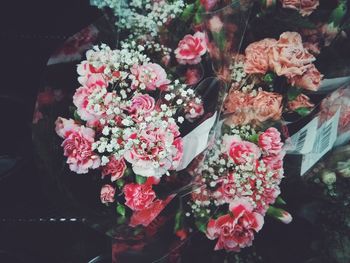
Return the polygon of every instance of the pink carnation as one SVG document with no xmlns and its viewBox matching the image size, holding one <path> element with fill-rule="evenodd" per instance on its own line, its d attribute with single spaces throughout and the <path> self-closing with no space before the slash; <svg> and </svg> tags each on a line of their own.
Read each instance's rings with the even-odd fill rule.
<svg viewBox="0 0 350 263">
<path fill-rule="evenodd" d="M 209 239 L 213 240 L 218 239 L 217 244 L 216 242 L 215 250 L 225 249 L 227 251 L 233 251 L 238 252 L 242 248 L 247 247 L 251 245 L 254 238 L 254 232 L 260 231 L 264 223 L 263 217 L 259 214 L 253 211 L 252 205 L 245 199 L 241 198 L 233 201 L 230 205 L 230 210 L 231 214 L 224 215 L 215 220 L 214 219 L 210 219 L 207 226 L 207 230 L 206 234 Z"/>
<path fill-rule="evenodd" d="M 55 130 L 58 135 L 60 137 L 65 139 L 71 132 L 79 130 L 79 126 L 76 124 L 74 120 L 70 119 L 68 120 L 64 118 L 60 117 L 59 116 L 55 122 Z"/>
<path fill-rule="evenodd" d="M 126 199 L 125 205 L 126 205 L 134 211 L 138 211 L 143 210 L 150 206 L 156 197 L 155 193 L 152 189 L 152 185 L 146 184 L 139 184 L 131 183 L 124 186 L 123 191 L 125 195 L 125 201 Z"/>
<path fill-rule="evenodd" d="M 253 143 L 246 141 L 242 141 L 240 137 L 238 136 L 231 136 L 233 137 L 230 145 L 229 152 L 229 156 L 233 159 L 236 164 L 243 164 L 248 162 L 252 162 L 260 158 L 261 154 L 261 152 L 258 146 Z"/>
<path fill-rule="evenodd" d="M 286 76 L 287 78 L 291 78 L 295 76 L 304 74 L 309 67 L 311 63 L 315 60 L 314 56 L 308 52 L 306 48 L 304 48 L 300 34 L 296 32 L 284 32 L 280 37 L 276 44 L 271 47 L 269 54 L 269 58 L 270 68 L 279 76 Z"/>
<path fill-rule="evenodd" d="M 281 137 L 279 132 L 276 128 L 272 127 L 270 127 L 263 133 L 259 135 L 259 139 L 258 141 L 259 145 L 263 151 L 269 155 L 277 155 L 281 152 L 283 144 L 281 141 Z"/>
<path fill-rule="evenodd" d="M 106 176 L 107 175 L 111 175 L 111 180 L 112 182 L 117 180 L 121 178 L 123 176 L 126 169 L 127 168 L 125 163 L 124 158 L 122 158 L 118 160 L 113 156 L 111 157 L 110 157 L 109 161 L 102 169 L 102 177 Z"/>
<path fill-rule="evenodd" d="M 104 82 L 102 78 L 98 78 L 96 77 L 98 76 L 94 75 L 88 79 L 94 81 L 91 83 L 88 82 L 86 86 L 81 87 L 77 89 L 73 97 L 73 102 L 74 104 L 77 108 L 77 112 L 81 119 L 89 122 L 93 122 L 99 119 L 104 112 L 102 111 L 97 112 L 91 107 L 90 102 L 89 96 L 95 92 L 100 91 L 106 88 L 107 87 L 106 82 Z"/>
<path fill-rule="evenodd" d="M 71 170 L 79 174 L 83 174 L 88 172 L 88 169 L 94 169 L 100 166 L 100 158 L 92 150 L 92 144 L 94 140 L 95 133 L 93 129 L 88 128 L 81 126 L 65 134 L 68 136 L 65 139 L 62 144 L 64 151 L 64 156 L 68 157 L 67 162 Z"/>
<path fill-rule="evenodd" d="M 307 16 L 311 14 L 319 5 L 319 0 L 281 0 L 282 4 L 284 8 L 288 8 L 296 10 L 298 10 L 301 15 L 303 16 Z"/>
<path fill-rule="evenodd" d="M 205 34 L 201 32 L 197 32 L 193 35 L 186 35 L 179 43 L 177 48 L 174 52 L 176 56 L 177 60 L 180 64 L 198 64 L 201 60 L 201 56 L 205 54 L 207 50 L 207 48 L 205 40 Z"/>
<path fill-rule="evenodd" d="M 311 101 L 310 103 L 310 98 L 304 94 L 300 94 L 293 100 L 288 102 L 288 108 L 293 111 L 297 109 L 302 107 L 307 108 L 311 108 L 315 106 Z"/>
<path fill-rule="evenodd" d="M 219 186 L 214 194 L 215 198 L 220 202 L 218 203 L 230 203 L 234 198 L 237 194 L 236 189 L 235 178 L 235 174 L 233 173 L 229 173 L 227 177 L 219 182 Z"/>
<path fill-rule="evenodd" d="M 103 81 L 104 83 L 108 83 L 104 76 L 103 74 L 104 70 L 104 66 L 97 69 L 90 64 L 86 61 L 84 61 L 79 64 L 77 68 L 77 72 L 80 76 L 78 78 L 79 83 L 84 86 L 90 86 L 97 81 Z M 100 83 L 96 85 L 100 85 L 102 83 Z"/>
<path fill-rule="evenodd" d="M 147 116 L 154 110 L 155 106 L 155 99 L 147 94 L 136 94 L 131 100 L 131 106 L 127 108 L 127 110 L 131 116 L 136 120 L 138 116 L 142 116 L 146 117 Z"/>
<path fill-rule="evenodd" d="M 275 45 L 277 41 L 274 39 L 272 39 L 267 38 L 260 41 L 256 42 L 253 43 L 248 46 L 245 51 L 245 55 L 246 55 L 244 67 L 245 72 L 249 74 L 256 73 L 264 74 L 268 71 L 269 67 L 269 53 L 271 48 Z"/>
<path fill-rule="evenodd" d="M 267 120 L 278 120 L 281 118 L 282 110 L 282 95 L 281 95 L 277 93 L 264 91 L 259 91 L 257 96 L 253 98 L 253 107 L 255 111 L 255 119 L 259 121 L 259 122 L 263 122 Z"/>
<path fill-rule="evenodd" d="M 323 76 L 317 69 L 314 64 L 311 64 L 303 75 L 299 76 L 295 76 L 290 79 L 290 83 L 295 86 L 298 87 L 308 90 L 313 91 L 317 91 L 320 87 Z"/>
<path fill-rule="evenodd" d="M 242 108 L 248 108 L 252 106 L 253 98 L 253 96 L 249 94 L 236 90 L 231 89 L 229 93 L 225 102 L 225 111 L 228 113 L 233 113 L 237 111 L 242 111 Z"/>
<path fill-rule="evenodd" d="M 134 89 L 138 88 L 143 89 L 150 91 L 156 90 L 158 88 L 162 90 L 166 89 L 166 87 L 170 82 L 171 81 L 167 79 L 167 75 L 165 71 L 160 65 L 153 63 L 147 63 L 149 64 L 139 65 L 134 65 L 131 69 L 131 73 L 133 74 L 134 78 L 132 82 L 132 86 L 130 86 Z"/>
<path fill-rule="evenodd" d="M 134 133 L 130 135 L 130 138 L 136 138 L 141 142 L 138 144 L 134 144 L 131 149 L 127 150 L 124 155 L 124 157 L 128 162 L 132 164 L 132 168 L 135 173 L 147 177 L 153 176 L 160 177 L 175 165 L 178 163 L 177 157 L 180 153 L 176 146 L 170 148 L 169 145 L 173 145 L 175 139 L 179 133 L 178 126 L 174 126 L 170 125 L 164 129 L 155 128 L 151 125 L 150 125 L 144 129 L 140 130 L 138 134 Z M 155 163 L 159 165 L 154 166 Z"/>
<path fill-rule="evenodd" d="M 263 162 L 268 169 L 277 171 L 283 168 L 283 160 L 284 154 L 282 151 L 280 154 L 276 155 L 272 155 L 264 156 L 262 159 Z"/>
<path fill-rule="evenodd" d="M 173 145 L 176 149 L 176 154 L 173 158 L 173 164 L 171 169 L 174 170 L 175 170 L 178 165 L 179 165 L 181 160 L 183 156 L 183 150 L 184 152 L 183 145 L 183 141 L 181 137 L 179 137 L 174 140 Z"/>
<path fill-rule="evenodd" d="M 103 204 L 113 203 L 115 200 L 114 195 L 115 197 L 115 188 L 110 185 L 106 184 L 101 188 L 100 199 Z"/>
</svg>

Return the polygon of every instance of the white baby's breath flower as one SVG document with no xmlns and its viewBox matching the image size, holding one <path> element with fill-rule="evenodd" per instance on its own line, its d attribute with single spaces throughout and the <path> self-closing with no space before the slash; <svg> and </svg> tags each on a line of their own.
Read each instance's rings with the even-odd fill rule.
<svg viewBox="0 0 350 263">
<path fill-rule="evenodd" d="M 102 156 L 101 161 L 101 165 L 104 166 L 109 162 L 109 158 L 105 156 Z"/>
<path fill-rule="evenodd" d="M 110 129 L 108 126 L 105 126 L 102 131 L 102 134 L 106 136 L 108 136 L 109 135 Z"/>
<path fill-rule="evenodd" d="M 184 122 L 184 118 L 181 116 L 179 116 L 178 119 L 177 119 L 179 123 L 183 123 Z"/>
<path fill-rule="evenodd" d="M 172 97 L 170 94 L 166 94 L 164 98 L 165 98 L 165 100 L 169 101 L 173 98 Z"/>
</svg>

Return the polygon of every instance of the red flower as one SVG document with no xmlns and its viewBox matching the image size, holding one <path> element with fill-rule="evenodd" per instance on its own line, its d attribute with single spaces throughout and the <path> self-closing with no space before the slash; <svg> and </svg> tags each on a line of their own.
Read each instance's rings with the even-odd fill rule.
<svg viewBox="0 0 350 263">
<path fill-rule="evenodd" d="M 155 183 L 155 185 L 159 184 L 160 180 L 160 178 L 152 176 L 150 177 L 148 177 L 145 183 L 146 184 L 150 185 L 154 185 Z"/>
<path fill-rule="evenodd" d="M 46 90 L 43 92 L 38 93 L 37 101 L 39 106 L 48 105 L 52 104 L 55 100 L 54 93 L 50 88 L 50 90 Z"/>
<path fill-rule="evenodd" d="M 142 251 L 146 244 L 145 243 L 143 240 L 139 240 L 135 242 L 135 241 L 131 243 L 126 241 L 121 241 L 117 239 L 112 239 L 112 262 L 119 262 L 121 257 L 123 256 L 123 253 L 131 251 Z"/>
<path fill-rule="evenodd" d="M 237 199 L 230 204 L 230 210 L 232 214 L 229 214 L 222 216 L 215 220 L 214 219 L 210 219 L 207 226 L 207 231 L 206 235 L 210 240 L 218 239 L 215 249 L 216 250 L 224 249 L 228 251 L 234 251 L 238 252 L 240 249 L 251 245 L 254 238 L 254 232 L 258 232 L 262 227 L 264 222 L 262 215 L 255 212 L 253 212 L 253 208 L 247 200 L 242 198 L 243 199 Z"/>
<path fill-rule="evenodd" d="M 185 240 L 187 238 L 188 234 L 188 232 L 184 229 L 179 229 L 181 230 L 177 230 L 175 234 L 181 239 L 179 240 Z"/>
<path fill-rule="evenodd" d="M 200 0 L 201 5 L 204 6 L 205 10 L 208 11 L 209 11 L 217 4 L 218 0 Z"/>
<path fill-rule="evenodd" d="M 148 184 L 139 184 L 132 183 L 125 185 L 124 190 L 123 189 L 126 201 L 125 204 L 134 211 L 138 211 L 143 210 L 149 207 L 152 203 L 156 197 L 156 193 L 152 190 L 152 186 Z"/>
<path fill-rule="evenodd" d="M 165 207 L 175 196 L 176 195 L 170 195 L 167 199 L 163 200 L 158 199 L 152 203 L 146 208 L 142 210 L 134 212 L 130 220 L 129 226 L 134 227 L 138 225 L 148 226 L 160 213 Z"/>
<path fill-rule="evenodd" d="M 106 176 L 107 175 L 111 175 L 111 180 L 112 182 L 115 181 L 123 176 L 126 169 L 126 166 L 124 158 L 122 158 L 118 160 L 113 156 L 111 158 L 110 156 L 109 162 L 103 167 L 102 172 L 102 177 Z"/>
</svg>

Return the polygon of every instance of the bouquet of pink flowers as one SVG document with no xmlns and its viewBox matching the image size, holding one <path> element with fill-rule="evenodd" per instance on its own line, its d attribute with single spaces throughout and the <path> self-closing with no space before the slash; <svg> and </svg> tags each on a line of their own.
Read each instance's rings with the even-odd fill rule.
<svg viewBox="0 0 350 263">
<path fill-rule="evenodd" d="M 233 125 L 223 125 L 221 135 L 208 152 L 203 164 L 195 170 L 197 186 L 193 193 L 186 216 L 194 218 L 194 223 L 199 230 L 205 233 L 210 240 L 217 240 L 215 250 L 224 249 L 228 251 L 238 251 L 243 248 L 251 245 L 255 235 L 263 226 L 265 213 L 269 214 L 285 223 L 289 223 L 292 219 L 290 215 L 282 209 L 271 206 L 282 202 L 279 185 L 283 177 L 283 162 L 284 152 L 280 134 L 276 128 L 271 127 L 263 131 L 258 131 L 250 125 L 237 126 Z"/>
<path fill-rule="evenodd" d="M 288 121 L 295 121 L 299 116 L 304 117 L 311 112 L 320 100 L 312 94 L 320 90 L 324 74 L 333 75 L 334 69 L 327 70 L 330 52 L 345 36 L 344 30 L 350 22 L 346 20 L 347 5 L 346 1 L 336 1 L 331 4 L 324 1 L 282 1 L 235 1 L 222 7 L 224 1 L 202 1 L 203 5 L 209 12 L 204 15 L 204 24 L 209 38 L 208 49 L 217 74 L 231 84 L 232 89 L 249 93 L 253 89 L 260 89 L 270 92 L 274 92 L 279 98 L 284 119 Z M 331 53 L 347 53 L 343 50 L 338 50 Z M 332 59 L 332 64 L 336 64 L 339 59 Z"/>
<path fill-rule="evenodd" d="M 235 97 L 244 96 L 247 103 L 243 106 L 245 109 L 252 108 L 264 114 L 263 104 L 271 115 L 262 117 L 259 113 L 257 117 L 260 121 L 266 121 L 268 117 L 275 119 L 280 119 L 283 112 L 295 111 L 302 116 L 306 116 L 315 105 L 311 102 L 309 97 L 302 92 L 305 91 L 317 91 L 321 85 L 322 75 L 317 69 L 313 63 L 315 58 L 303 45 L 302 39 L 299 33 L 295 32 L 283 32 L 278 39 L 266 38 L 256 42 L 249 44 L 245 50 L 245 55 L 240 55 L 235 57 L 231 75 L 232 85 L 232 90 L 240 89 L 241 91 L 236 91 Z M 267 94 L 271 103 L 265 104 L 267 96 Z M 258 89 L 258 92 L 253 91 Z M 242 92 L 247 95 L 242 95 Z"/>
<path fill-rule="evenodd" d="M 170 195 L 164 200 L 159 199 L 153 187 L 175 176 L 182 159 L 184 149 L 180 129 L 185 120 L 193 121 L 204 113 L 202 102 L 192 89 L 174 79 L 158 64 L 152 63 L 150 58 L 143 54 L 143 47 L 124 44 L 122 48 L 114 50 L 103 44 L 86 52 L 86 59 L 79 64 L 77 70 L 79 76 L 78 80 L 81 85 L 75 92 L 73 97 L 74 111 L 74 119 L 67 119 L 59 117 L 56 122 L 56 132 L 62 139 L 63 154 L 67 157 L 67 163 L 71 171 L 81 174 L 87 173 L 91 170 L 96 169 L 100 170 L 101 178 L 108 178 L 109 183 L 105 184 L 101 190 L 101 202 L 105 204 L 114 204 L 119 215 L 124 216 L 132 214 L 130 225 L 135 226 L 139 224 L 147 226 L 159 213 L 174 195 Z"/>
</svg>

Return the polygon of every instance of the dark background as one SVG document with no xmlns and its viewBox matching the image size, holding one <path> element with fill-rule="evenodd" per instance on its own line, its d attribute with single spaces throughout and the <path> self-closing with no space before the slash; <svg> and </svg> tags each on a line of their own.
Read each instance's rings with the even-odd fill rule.
<svg viewBox="0 0 350 263">
<path fill-rule="evenodd" d="M 47 60 L 52 52 L 63 43 L 65 39 L 96 20 L 101 14 L 97 9 L 89 6 L 89 1 L 71 0 L 47 1 L 35 0 L 21 0 L 17 1 L 1 1 L 0 8 L 0 75 L 1 79 L 0 88 L 0 170 L 0 263 L 15 262 L 87 262 L 100 254 L 110 254 L 110 242 L 108 238 L 94 231 L 81 223 L 81 218 L 77 214 L 76 221 L 64 222 L 58 221 L 65 215 L 60 209 L 52 206 L 43 193 L 43 186 L 38 178 L 34 162 L 31 138 L 31 123 L 37 92 L 41 84 L 41 80 Z"/>
<path fill-rule="evenodd" d="M 41 88 L 43 74 L 49 57 L 67 38 L 98 19 L 103 14 L 95 8 L 89 6 L 89 1 L 71 0 L 39 0 L 2 1 L 0 8 L 0 154 L 0 263 L 15 262 L 55 263 L 86 262 L 99 255 L 111 255 L 110 240 L 105 236 L 91 229 L 81 222 L 84 215 L 78 214 L 73 218 L 77 221 L 70 221 L 71 217 L 61 221 L 66 215 L 61 208 L 52 205 L 44 193 L 45 187 L 40 179 L 34 160 L 34 155 L 31 137 L 31 124 L 37 92 Z M 256 242 L 267 261 L 264 263 L 302 263 L 310 255 L 309 242 L 317 234 L 307 223 L 296 216 L 292 224 L 287 226 L 268 219 Z M 217 258 L 216 262 L 222 262 L 223 253 L 212 253 L 212 244 L 203 236 L 193 238 L 191 247 L 184 256 L 184 262 L 210 262 L 210 258 Z M 282 190 L 289 205 L 289 211 L 293 214 L 305 197 L 298 188 L 291 187 Z"/>
</svg>

